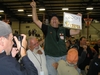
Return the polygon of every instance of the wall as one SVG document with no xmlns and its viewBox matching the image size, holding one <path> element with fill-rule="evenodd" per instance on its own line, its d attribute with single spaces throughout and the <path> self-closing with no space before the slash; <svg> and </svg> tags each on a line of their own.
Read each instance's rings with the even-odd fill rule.
<svg viewBox="0 0 100 75">
<path fill-rule="evenodd" d="M 91 23 L 91 25 L 89 27 L 89 35 L 91 35 L 91 40 L 98 40 L 96 39 L 100 38 L 100 23 Z M 82 27 L 83 27 L 81 31 L 81 37 L 82 35 L 87 37 L 87 30 L 85 22 Z"/>
<path fill-rule="evenodd" d="M 18 21 L 13 21 L 11 26 L 12 28 L 13 34 L 15 31 L 15 30 L 19 32 L 19 26 L 20 28 L 19 23 Z"/>
<path fill-rule="evenodd" d="M 15 21 L 17 22 L 12 22 L 12 27 L 13 33 L 14 33 L 16 29 L 19 33 L 20 35 L 22 33 L 27 35 L 27 37 L 29 37 L 28 32 L 29 30 L 33 31 L 31 30 L 35 29 L 38 31 L 35 33 L 39 33 L 41 37 L 43 37 L 43 33 L 42 32 L 38 27 L 39 26 L 37 26 L 33 23 L 23 23 L 19 24 L 19 22 Z"/>
</svg>

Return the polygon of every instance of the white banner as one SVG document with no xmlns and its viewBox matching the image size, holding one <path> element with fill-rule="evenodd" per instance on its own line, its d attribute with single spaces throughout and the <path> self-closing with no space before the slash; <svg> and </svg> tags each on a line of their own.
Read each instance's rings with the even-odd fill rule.
<svg viewBox="0 0 100 75">
<path fill-rule="evenodd" d="M 82 16 L 77 15 L 69 13 L 64 12 L 63 19 L 63 27 L 65 27 L 75 29 L 82 29 Z"/>
</svg>

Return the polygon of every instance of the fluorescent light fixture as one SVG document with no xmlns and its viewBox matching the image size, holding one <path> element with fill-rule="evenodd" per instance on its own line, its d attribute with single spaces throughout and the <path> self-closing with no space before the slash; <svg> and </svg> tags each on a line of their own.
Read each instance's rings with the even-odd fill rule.
<svg viewBox="0 0 100 75">
<path fill-rule="evenodd" d="M 0 12 L 5 12 L 2 10 L 0 10 Z"/>
<path fill-rule="evenodd" d="M 21 9 L 18 9 L 19 12 L 23 12 L 25 10 Z"/>
<path fill-rule="evenodd" d="M 93 8 L 92 7 L 88 7 L 88 8 L 85 9 L 87 10 L 93 10 Z"/>
<path fill-rule="evenodd" d="M 40 8 L 39 11 L 45 11 L 45 8 Z"/>
<path fill-rule="evenodd" d="M 69 8 L 62 8 L 62 10 L 69 10 Z"/>
<path fill-rule="evenodd" d="M 26 15 L 29 16 L 33 16 L 31 15 Z"/>
</svg>

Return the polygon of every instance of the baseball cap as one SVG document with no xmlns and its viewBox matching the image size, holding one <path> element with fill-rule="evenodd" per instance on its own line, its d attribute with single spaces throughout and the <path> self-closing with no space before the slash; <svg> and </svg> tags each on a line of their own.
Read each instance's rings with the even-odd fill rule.
<svg viewBox="0 0 100 75">
<path fill-rule="evenodd" d="M 5 36 L 10 34 L 12 31 L 12 30 L 9 24 L 6 23 L 2 21 L 0 21 L 0 38 L 2 36 L 6 37 Z"/>
<path fill-rule="evenodd" d="M 72 64 L 76 64 L 78 60 L 78 52 L 76 48 L 73 48 L 69 49 L 69 50 L 67 54 L 67 57 L 66 58 L 68 63 Z"/>
</svg>

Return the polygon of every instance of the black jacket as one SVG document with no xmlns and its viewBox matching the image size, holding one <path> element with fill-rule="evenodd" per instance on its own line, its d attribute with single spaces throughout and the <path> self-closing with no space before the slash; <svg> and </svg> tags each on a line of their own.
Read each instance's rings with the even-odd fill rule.
<svg viewBox="0 0 100 75">
<path fill-rule="evenodd" d="M 100 57 L 99 59 L 97 55 L 92 61 L 89 66 L 89 69 L 87 75 L 98 75 L 98 74 L 100 71 Z"/>
<path fill-rule="evenodd" d="M 18 61 L 16 59 L 9 55 L 5 55 L 7 54 L 4 52 L 0 54 L 0 75 L 38 75 L 37 70 L 34 66 L 32 62 L 29 60 L 27 56 L 25 56 L 23 57 L 21 62 L 22 62 L 21 66 Z"/>
<path fill-rule="evenodd" d="M 99 48 L 100 48 L 96 43 L 93 48 L 97 51 L 98 54 L 99 52 Z"/>
<path fill-rule="evenodd" d="M 89 46 L 87 48 L 87 52 L 86 56 L 84 60 L 80 65 L 79 63 L 79 68 L 82 70 L 86 69 L 85 68 L 85 66 L 90 64 L 91 59 L 93 59 L 93 54 Z M 79 52 L 79 55 L 80 57 L 83 51 L 83 47 L 79 47 L 78 54 Z"/>
</svg>

